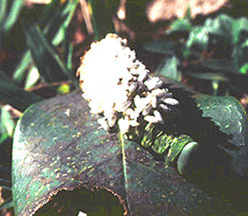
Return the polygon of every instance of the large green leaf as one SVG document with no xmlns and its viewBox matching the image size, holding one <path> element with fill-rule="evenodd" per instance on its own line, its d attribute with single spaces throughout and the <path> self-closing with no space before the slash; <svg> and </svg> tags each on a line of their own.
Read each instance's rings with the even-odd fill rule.
<svg viewBox="0 0 248 216">
<path fill-rule="evenodd" d="M 242 17 L 234 21 L 232 30 L 233 39 L 233 43 L 236 44 L 241 40 L 242 40 L 245 35 L 246 33 L 247 35 L 248 29 L 248 21 L 247 17 Z"/>
<path fill-rule="evenodd" d="M 209 17 L 202 26 L 197 26 L 193 27 L 187 40 L 186 45 L 186 55 L 194 55 L 198 52 L 209 51 L 214 50 L 216 56 L 224 56 L 226 57 L 231 55 L 232 39 L 233 41 L 232 28 L 234 19 L 224 14 L 222 14 L 217 17 L 213 19 Z"/>
<path fill-rule="evenodd" d="M 205 40 L 205 46 L 203 46 L 198 50 L 203 51 L 213 51 L 213 57 L 204 61 L 203 63 L 207 68 L 216 70 L 218 67 L 218 70 L 227 72 L 229 71 L 233 72 L 237 72 L 241 71 L 242 66 L 248 61 L 247 52 L 247 34 L 248 30 L 247 27 L 248 19 L 244 17 L 236 20 L 224 14 L 222 14 L 217 17 L 213 19 L 209 17 L 205 22 L 203 26 L 199 27 L 202 31 L 205 31 L 205 34 L 201 41 L 202 44 Z M 192 51 L 192 55 L 195 44 L 199 44 L 199 40 L 198 40 L 201 36 L 201 31 L 199 32 L 196 31 L 197 27 L 191 32 L 186 44 L 188 50 Z"/>
<path fill-rule="evenodd" d="M 179 70 L 180 62 L 176 56 L 174 55 L 170 56 L 172 57 L 167 57 L 163 59 L 163 60 L 160 64 L 158 68 L 156 69 L 155 74 L 162 76 L 164 76 L 171 79 L 171 80 L 180 81 L 181 81 L 182 75 L 181 76 L 181 71 Z"/>
<path fill-rule="evenodd" d="M 214 35 L 217 36 L 216 40 L 220 39 L 218 36 L 222 37 L 222 40 L 227 40 L 227 41 L 230 45 L 232 42 L 232 27 L 234 20 L 234 19 L 229 16 L 225 15 L 226 14 L 222 14 L 217 17 L 213 19 L 212 18 L 208 18 L 204 24 L 205 28 L 207 28 L 210 35 Z"/>
<path fill-rule="evenodd" d="M 186 55 L 191 54 L 200 55 L 201 53 L 202 52 L 206 50 L 208 45 L 209 40 L 208 33 L 208 29 L 201 26 L 195 26 L 190 33 L 189 36 L 188 41 L 187 39 L 185 46 L 186 44 L 186 52 L 185 50 Z"/>
<path fill-rule="evenodd" d="M 188 34 L 192 27 L 192 25 L 189 19 L 185 18 L 181 19 L 178 19 L 172 22 L 170 26 L 169 30 L 166 31 L 166 34 L 171 35 L 175 35 L 180 34 L 184 36 Z"/>
<path fill-rule="evenodd" d="M 215 124 L 219 126 L 221 130 L 227 134 L 232 134 L 232 143 L 238 146 L 244 146 L 248 141 L 248 122 L 247 115 L 243 109 L 240 103 L 234 98 L 229 96 L 223 97 L 204 95 L 198 95 L 197 98 L 198 105 L 203 111 L 203 116 L 211 117 L 215 123 Z"/>
<path fill-rule="evenodd" d="M 246 177 L 248 176 L 247 172 L 248 166 L 247 167 L 248 158 L 248 154 L 246 153 L 248 150 L 248 120 L 247 115 L 243 109 L 241 105 L 235 98 L 231 97 L 221 97 L 204 95 L 196 96 L 196 100 L 198 103 L 199 108 L 203 111 L 203 116 L 211 117 L 215 124 L 218 125 L 221 131 L 232 136 L 230 142 L 235 145 L 239 147 L 239 152 L 234 151 L 226 150 L 234 159 L 232 163 L 233 169 L 239 174 Z"/>
<path fill-rule="evenodd" d="M 63 190 L 71 190 L 87 188 L 101 188 L 111 192 L 118 196 L 130 215 L 205 215 L 222 214 L 227 215 L 230 210 L 224 202 L 207 195 L 195 185 L 188 182 L 171 167 L 165 165 L 163 161 L 155 159 L 153 155 L 136 143 L 121 138 L 116 134 L 109 134 L 99 127 L 95 117 L 90 114 L 87 104 L 82 98 L 79 92 L 70 94 L 45 101 L 32 106 L 23 115 L 16 128 L 13 147 L 13 167 L 12 171 L 13 185 L 13 198 L 16 215 L 31 215 L 47 202 L 52 202 L 51 197 Z M 68 203 L 74 203 L 72 196 Z M 75 215 L 75 211 L 69 215 Z"/>
</svg>

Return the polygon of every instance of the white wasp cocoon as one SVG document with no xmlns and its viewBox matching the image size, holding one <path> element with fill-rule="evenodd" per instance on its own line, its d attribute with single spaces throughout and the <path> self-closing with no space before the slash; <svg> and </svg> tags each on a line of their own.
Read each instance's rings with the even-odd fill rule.
<svg viewBox="0 0 248 216">
<path fill-rule="evenodd" d="M 168 113 L 172 111 L 171 110 L 168 106 L 164 104 L 160 104 L 159 107 L 160 107 L 164 110 L 163 111 Z"/>
<path fill-rule="evenodd" d="M 119 128 L 122 134 L 123 133 L 124 134 L 128 132 L 130 125 L 128 121 L 127 121 L 122 118 L 118 121 Z"/>
<path fill-rule="evenodd" d="M 147 122 L 152 123 L 163 123 L 163 120 L 161 114 L 156 110 L 155 109 L 153 117 L 152 115 L 145 116 L 144 118 Z"/>
<path fill-rule="evenodd" d="M 147 77 L 147 71 L 146 70 L 142 70 L 141 72 L 140 70 L 140 73 L 138 77 L 138 81 L 141 82 L 143 82 Z"/>
<path fill-rule="evenodd" d="M 179 105 L 179 101 L 173 98 L 165 98 L 164 100 L 163 98 L 163 102 L 169 105 L 176 106 L 174 105 Z"/>
<path fill-rule="evenodd" d="M 104 130 L 109 131 L 109 127 L 107 121 L 108 120 L 104 118 L 100 118 L 99 120 L 98 118 L 98 122 Z"/>
<path fill-rule="evenodd" d="M 159 79 L 159 77 L 151 77 L 144 82 L 144 83 L 148 89 L 148 90 L 152 90 L 156 88 L 158 88 L 162 86 L 162 80 Z"/>
<path fill-rule="evenodd" d="M 165 95 L 166 91 L 165 89 L 161 89 L 157 88 L 157 89 L 152 90 L 151 94 L 159 98 Z"/>
</svg>

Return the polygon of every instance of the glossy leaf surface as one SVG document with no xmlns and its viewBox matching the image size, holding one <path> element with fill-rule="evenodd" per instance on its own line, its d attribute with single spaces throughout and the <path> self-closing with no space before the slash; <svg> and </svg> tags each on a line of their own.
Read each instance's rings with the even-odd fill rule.
<svg viewBox="0 0 248 216">
<path fill-rule="evenodd" d="M 203 116 L 211 117 L 211 118 L 217 126 L 219 126 L 220 130 L 225 133 L 231 135 L 230 143 L 239 147 L 239 151 L 234 151 L 226 150 L 234 159 L 232 165 L 235 171 L 243 176 L 247 179 L 247 169 L 248 153 L 247 155 L 248 147 L 248 122 L 247 115 L 243 109 L 241 105 L 235 98 L 231 97 L 219 97 L 215 96 L 200 95 L 196 99 L 200 108 L 203 112 Z"/>
<path fill-rule="evenodd" d="M 198 106 L 203 110 L 203 116 L 211 117 L 215 123 L 215 124 L 219 126 L 221 131 L 233 135 L 232 139 L 232 143 L 238 146 L 244 146 L 247 142 L 248 129 L 248 125 L 247 116 L 241 105 L 235 98 L 227 96 L 225 97 L 211 96 L 205 95 L 201 95 L 197 97 Z"/>
<path fill-rule="evenodd" d="M 195 185 L 188 182 L 177 173 L 173 168 L 166 166 L 163 161 L 155 160 L 154 156 L 138 144 L 125 140 L 120 141 L 119 136 L 115 134 L 108 134 L 100 128 L 95 118 L 91 116 L 87 104 L 81 97 L 81 93 L 78 92 L 48 100 L 32 106 L 27 110 L 19 122 L 15 131 L 13 151 L 13 168 L 12 172 L 13 182 L 13 197 L 16 215 L 31 215 L 44 204 L 50 201 L 51 196 L 62 190 L 73 190 L 81 187 L 105 189 L 117 195 L 124 205 L 129 215 L 175 215 L 204 214 L 209 215 L 227 212 L 228 208 L 223 202 L 208 196 Z"/>
</svg>

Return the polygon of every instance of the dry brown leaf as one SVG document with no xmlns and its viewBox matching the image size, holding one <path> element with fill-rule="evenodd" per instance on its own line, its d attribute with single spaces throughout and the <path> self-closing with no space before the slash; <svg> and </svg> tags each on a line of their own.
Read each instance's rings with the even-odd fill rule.
<svg viewBox="0 0 248 216">
<path fill-rule="evenodd" d="M 192 19 L 193 18 L 200 14 L 202 15 L 206 15 L 216 11 L 225 6 L 228 4 L 229 0 L 210 0 L 206 1 L 202 0 L 153 0 L 148 5 L 146 9 L 146 13 L 149 20 L 152 23 L 163 20 L 169 20 L 173 18 L 182 18 L 186 15 L 188 7 L 190 7 Z"/>
</svg>

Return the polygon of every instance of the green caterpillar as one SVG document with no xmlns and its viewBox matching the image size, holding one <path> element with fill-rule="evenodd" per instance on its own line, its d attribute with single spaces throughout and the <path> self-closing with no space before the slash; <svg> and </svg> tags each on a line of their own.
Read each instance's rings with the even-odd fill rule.
<svg viewBox="0 0 248 216">
<path fill-rule="evenodd" d="M 186 135 L 178 135 L 180 136 L 166 134 L 162 131 L 157 130 L 156 126 L 152 124 L 148 124 L 145 129 L 145 132 L 143 138 L 141 142 L 141 145 L 146 148 L 150 148 L 156 153 L 160 155 L 164 154 L 165 158 L 165 162 L 166 164 L 170 163 L 170 164 L 175 162 L 175 163 L 180 174 L 184 174 L 186 168 L 190 161 L 192 154 L 195 150 L 199 148 L 199 147 L 198 143 L 193 140 L 190 136 Z"/>
</svg>

